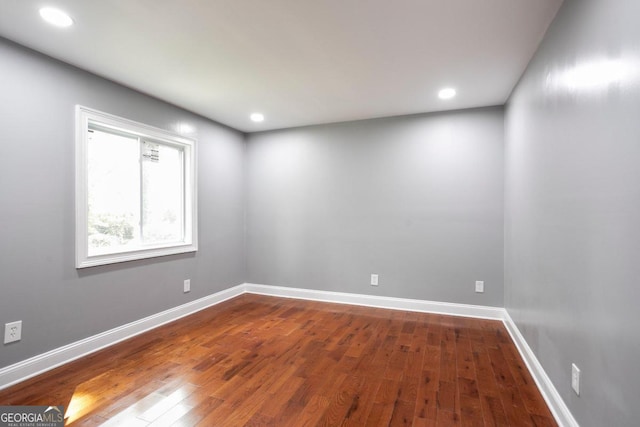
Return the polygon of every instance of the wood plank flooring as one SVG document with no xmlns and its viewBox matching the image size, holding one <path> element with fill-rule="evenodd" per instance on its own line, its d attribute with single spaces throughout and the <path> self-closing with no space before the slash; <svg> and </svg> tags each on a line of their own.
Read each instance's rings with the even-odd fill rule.
<svg viewBox="0 0 640 427">
<path fill-rule="evenodd" d="M 421 313 L 406 312 L 245 294 L 73 362 L 0 392 L 0 405 L 65 405 L 66 425 L 81 426 L 338 426 L 553 426 L 557 425 L 501 322 Z"/>
</svg>

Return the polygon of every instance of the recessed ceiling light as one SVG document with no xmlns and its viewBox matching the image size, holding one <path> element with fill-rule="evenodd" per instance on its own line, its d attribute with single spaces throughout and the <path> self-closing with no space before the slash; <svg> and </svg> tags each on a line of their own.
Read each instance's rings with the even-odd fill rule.
<svg viewBox="0 0 640 427">
<path fill-rule="evenodd" d="M 261 122 L 265 119 L 263 114 L 259 113 L 254 113 L 250 115 L 250 119 L 255 122 Z"/>
<path fill-rule="evenodd" d="M 61 10 L 49 7 L 43 7 L 39 12 L 41 17 L 47 22 L 55 26 L 62 27 L 68 27 L 72 25 L 73 21 L 71 17 L 67 14 Z"/>
<path fill-rule="evenodd" d="M 439 98 L 444 100 L 453 98 L 456 94 L 456 90 L 453 88 L 445 88 L 441 90 L 440 90 L 438 94 Z"/>
</svg>

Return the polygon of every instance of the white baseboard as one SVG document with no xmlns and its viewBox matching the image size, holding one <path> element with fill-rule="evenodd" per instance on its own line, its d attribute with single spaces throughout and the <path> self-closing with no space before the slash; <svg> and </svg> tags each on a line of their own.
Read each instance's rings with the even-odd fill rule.
<svg viewBox="0 0 640 427">
<path fill-rule="evenodd" d="M 325 291 L 245 283 L 246 292 L 250 293 L 282 297 L 347 304 L 410 311 L 424 312 L 496 320 L 501 320 L 504 324 L 534 379 L 542 395 L 559 425 L 563 427 L 580 427 L 559 394 L 534 354 L 508 313 L 504 308 L 438 302 L 419 300 Z"/>
<path fill-rule="evenodd" d="M 372 307 L 488 319 L 503 321 L 515 344 L 560 427 L 579 427 L 574 418 L 510 316 L 504 308 L 441 302 L 336 292 L 245 283 L 208 296 L 64 346 L 0 369 L 0 390 L 127 339 L 217 304 L 245 293 Z"/>
<path fill-rule="evenodd" d="M 563 427 L 579 427 L 579 425 L 566 405 L 535 355 L 506 310 L 505 309 L 503 322 L 532 376 L 558 424 Z"/>
<path fill-rule="evenodd" d="M 257 294 L 290 298 L 355 305 L 399 310 L 442 314 L 487 319 L 504 320 L 504 308 L 441 302 L 369 295 L 304 289 L 245 283 L 246 292 Z"/>
<path fill-rule="evenodd" d="M 245 292 L 245 286 L 242 284 L 214 294 L 124 325 L 38 355 L 4 368 L 0 369 L 0 390 L 97 351 L 160 326 L 242 294 Z"/>
</svg>

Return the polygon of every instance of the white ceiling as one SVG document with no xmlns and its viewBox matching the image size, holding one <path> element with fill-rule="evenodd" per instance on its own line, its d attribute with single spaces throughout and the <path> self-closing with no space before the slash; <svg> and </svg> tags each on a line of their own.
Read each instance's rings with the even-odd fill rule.
<svg viewBox="0 0 640 427">
<path fill-rule="evenodd" d="M 41 52 L 245 132 L 359 119 L 504 104 L 533 54 L 563 0 L 120 0 L 0 0 L 0 35 Z M 76 24 L 64 30 L 42 22 L 37 11 L 43 6 L 54 6 L 69 12 Z M 437 98 L 437 91 L 444 86 L 455 86 L 459 96 L 446 102 Z M 249 121 L 249 113 L 261 111 L 267 119 L 260 124 Z"/>
</svg>

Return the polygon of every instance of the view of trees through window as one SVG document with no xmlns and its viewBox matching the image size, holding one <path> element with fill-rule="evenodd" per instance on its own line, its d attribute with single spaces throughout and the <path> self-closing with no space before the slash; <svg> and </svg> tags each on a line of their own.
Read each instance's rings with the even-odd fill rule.
<svg viewBox="0 0 640 427">
<path fill-rule="evenodd" d="M 143 139 L 136 136 L 103 129 L 90 127 L 88 131 L 87 160 L 88 207 L 87 218 L 89 255 L 130 250 L 147 245 L 178 242 L 184 239 L 184 196 L 184 152 L 182 148 Z"/>
</svg>

